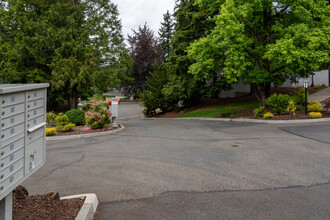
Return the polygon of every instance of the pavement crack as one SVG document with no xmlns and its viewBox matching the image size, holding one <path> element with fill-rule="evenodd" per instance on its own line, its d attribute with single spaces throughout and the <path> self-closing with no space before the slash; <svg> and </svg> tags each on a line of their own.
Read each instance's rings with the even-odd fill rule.
<svg viewBox="0 0 330 220">
<path fill-rule="evenodd" d="M 300 185 L 296 185 L 280 187 L 267 188 L 259 189 L 238 190 L 220 190 L 202 191 L 186 190 L 168 191 L 162 192 L 154 196 L 138 198 L 136 199 L 119 200 L 115 201 L 103 202 L 100 205 L 105 206 L 117 204 L 130 202 L 135 201 L 142 201 L 149 200 L 151 199 L 160 197 L 168 194 L 177 193 L 191 193 L 198 194 L 213 193 L 217 193 L 246 192 L 255 192 L 274 191 L 278 190 L 295 189 L 304 189 L 308 188 L 321 186 L 330 185 L 330 182 L 326 182 L 324 183 L 319 183 L 313 184 L 306 186 Z"/>
<path fill-rule="evenodd" d="M 77 160 L 63 165 L 58 167 L 57 167 L 49 172 L 45 175 L 41 176 L 40 178 L 36 178 L 32 183 L 27 185 L 28 188 L 31 185 L 33 185 L 38 182 L 49 176 L 55 172 L 55 171 L 68 167 L 80 162 L 85 159 L 85 155 L 83 154 L 80 159 Z"/>
</svg>

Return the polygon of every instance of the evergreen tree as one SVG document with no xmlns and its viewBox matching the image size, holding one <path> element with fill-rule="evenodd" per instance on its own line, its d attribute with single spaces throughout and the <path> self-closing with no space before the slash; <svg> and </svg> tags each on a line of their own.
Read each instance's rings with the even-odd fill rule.
<svg viewBox="0 0 330 220">
<path fill-rule="evenodd" d="M 168 10 L 163 16 L 163 22 L 161 22 L 161 27 L 159 31 L 158 30 L 159 38 L 159 43 L 160 47 L 164 54 L 164 58 L 166 62 L 172 50 L 171 45 L 171 39 L 173 35 L 174 29 L 173 30 L 174 26 L 173 20 L 171 15 Z"/>
<path fill-rule="evenodd" d="M 194 101 L 196 97 L 200 96 L 202 90 L 205 86 L 205 80 L 203 79 L 195 78 L 192 74 L 188 73 L 189 66 L 193 64 L 193 60 L 187 56 L 186 50 L 191 43 L 208 34 L 215 25 L 213 20 L 209 19 L 212 15 L 210 9 L 206 7 L 199 7 L 196 5 L 194 0 L 176 0 L 174 15 L 175 23 L 175 31 L 171 42 L 172 46 L 172 52 L 168 64 L 172 74 L 170 77 L 170 81 L 165 87 L 163 91 L 167 96 L 176 97 L 177 101 L 181 100 L 182 101 L 189 105 Z"/>
<path fill-rule="evenodd" d="M 149 75 L 154 71 L 154 63 L 160 64 L 162 59 L 162 53 L 152 30 L 145 24 L 143 27 L 139 26 L 138 31 L 133 30 L 133 36 L 128 35 L 128 41 L 130 44 L 130 54 L 133 61 L 133 67 L 131 71 L 130 70 L 130 75 L 134 80 L 128 83 L 127 82 L 123 84 L 125 94 L 136 95 L 138 91 L 146 88 L 146 80 Z"/>
<path fill-rule="evenodd" d="M 1 21 L 0 45 L 1 61 L 0 75 L 6 83 L 51 82 L 50 100 L 52 103 L 70 98 L 71 108 L 77 108 L 78 98 L 86 94 L 92 93 L 94 89 L 105 90 L 113 86 L 110 82 L 115 82 L 114 77 L 119 57 L 125 51 L 117 7 L 108 0 L 94 0 L 90 1 L 82 0 L 60 0 L 56 1 L 48 0 L 40 1 L 18 0 L 1 1 L 5 6 L 0 8 L 1 12 L 0 17 Z"/>
</svg>

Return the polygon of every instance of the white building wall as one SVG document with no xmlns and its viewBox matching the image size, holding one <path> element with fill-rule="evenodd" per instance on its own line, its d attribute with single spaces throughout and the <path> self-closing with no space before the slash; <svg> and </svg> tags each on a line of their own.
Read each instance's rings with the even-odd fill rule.
<svg viewBox="0 0 330 220">
<path fill-rule="evenodd" d="M 314 79 L 314 85 L 322 84 L 325 83 L 328 87 L 329 85 L 329 71 L 327 70 L 321 70 L 323 71 L 319 71 L 315 72 Z M 281 86 L 279 87 L 303 87 L 303 82 L 307 80 L 309 84 L 309 87 L 312 83 L 312 77 L 308 77 L 310 78 L 302 78 L 298 79 L 298 83 L 291 83 L 290 80 L 288 80 Z"/>
</svg>

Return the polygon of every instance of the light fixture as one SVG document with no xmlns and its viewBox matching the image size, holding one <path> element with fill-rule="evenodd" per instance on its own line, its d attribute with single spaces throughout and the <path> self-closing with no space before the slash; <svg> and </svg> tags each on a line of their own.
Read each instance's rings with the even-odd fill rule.
<svg viewBox="0 0 330 220">
<path fill-rule="evenodd" d="M 304 88 L 307 89 L 308 87 L 308 81 L 304 81 Z"/>
</svg>

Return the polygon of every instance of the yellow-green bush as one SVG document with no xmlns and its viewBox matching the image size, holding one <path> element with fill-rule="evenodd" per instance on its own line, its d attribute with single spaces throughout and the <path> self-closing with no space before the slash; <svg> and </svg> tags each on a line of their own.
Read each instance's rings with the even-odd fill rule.
<svg viewBox="0 0 330 220">
<path fill-rule="evenodd" d="M 56 127 L 57 130 L 65 132 L 72 131 L 73 129 L 76 125 L 72 123 L 68 123 L 70 124 L 58 125 Z"/>
<path fill-rule="evenodd" d="M 309 114 L 311 118 L 322 118 L 322 114 L 319 112 L 310 112 Z"/>
<path fill-rule="evenodd" d="M 268 112 L 264 114 L 263 117 L 266 118 L 272 118 L 275 116 L 270 112 Z"/>
<path fill-rule="evenodd" d="M 288 102 L 289 104 L 286 110 L 286 111 L 293 116 L 295 116 L 296 112 L 296 106 L 294 101 L 292 100 L 291 100 Z"/>
<path fill-rule="evenodd" d="M 308 109 L 312 112 L 321 112 L 322 110 L 322 106 L 319 102 L 315 101 L 315 102 L 308 105 Z"/>
<path fill-rule="evenodd" d="M 46 136 L 51 136 L 55 134 L 56 129 L 54 128 L 46 128 Z"/>
</svg>

